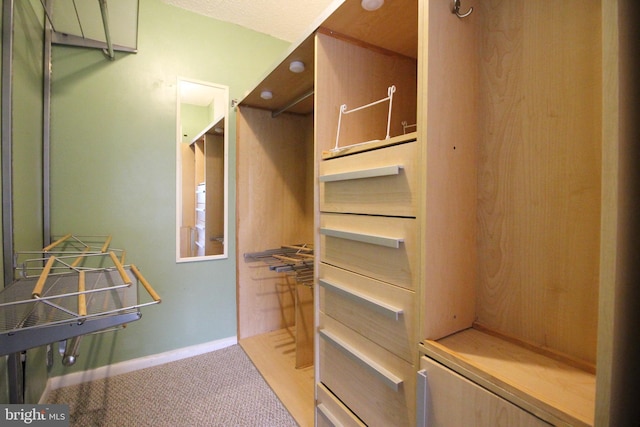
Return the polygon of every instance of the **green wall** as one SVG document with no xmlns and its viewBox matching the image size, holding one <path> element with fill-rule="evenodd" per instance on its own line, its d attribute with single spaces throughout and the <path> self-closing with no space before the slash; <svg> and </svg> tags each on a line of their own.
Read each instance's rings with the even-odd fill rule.
<svg viewBox="0 0 640 427">
<path fill-rule="evenodd" d="M 203 107 L 187 104 L 181 104 L 180 110 L 182 129 L 182 143 L 191 143 L 195 137 L 201 133 L 213 120 L 212 107 Z"/>
<path fill-rule="evenodd" d="M 51 176 L 52 230 L 54 234 L 113 234 L 112 247 L 127 249 L 127 262 L 135 263 L 163 298 L 162 304 L 143 309 L 143 318 L 118 332 L 84 338 L 76 366 L 64 368 L 56 351 L 54 368 L 47 374 L 44 348 L 31 349 L 27 356 L 25 402 L 37 403 L 48 377 L 83 370 L 229 337 L 236 336 L 235 239 L 235 113 L 229 109 L 230 170 L 228 259 L 176 264 L 175 260 L 176 188 L 176 114 L 178 77 L 221 84 L 230 87 L 230 99 L 239 99 L 288 46 L 286 42 L 231 24 L 200 16 L 155 0 L 140 0 L 138 54 L 117 53 L 115 61 L 110 61 L 98 50 L 57 46 L 53 47 L 51 118 Z M 42 248 L 42 149 L 43 11 L 39 0 L 15 1 L 13 105 L 14 231 L 15 251 Z M 0 402 L 8 402 L 5 357 L 0 359 Z"/>
<path fill-rule="evenodd" d="M 52 125 L 52 227 L 54 234 L 113 234 L 112 247 L 127 249 L 127 262 L 136 264 L 163 299 L 162 304 L 144 308 L 141 320 L 116 333 L 102 334 L 84 339 L 76 366 L 64 369 L 57 358 L 52 375 L 87 369 L 236 335 L 235 231 L 235 113 L 230 109 L 229 259 L 175 263 L 176 185 L 176 140 L 177 78 L 182 77 L 225 85 L 230 88 L 230 99 L 240 98 L 288 46 L 286 42 L 231 24 L 200 16 L 155 0 L 140 0 L 138 54 L 117 53 L 115 61 L 109 61 L 100 51 L 55 46 L 53 54 Z"/>
</svg>

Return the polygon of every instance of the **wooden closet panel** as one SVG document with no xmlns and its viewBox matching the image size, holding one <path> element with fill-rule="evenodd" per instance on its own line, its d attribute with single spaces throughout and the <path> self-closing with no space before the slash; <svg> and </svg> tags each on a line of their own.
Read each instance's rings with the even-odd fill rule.
<svg viewBox="0 0 640 427">
<path fill-rule="evenodd" d="M 286 244 L 309 243 L 313 242 L 313 161 L 312 116 L 284 114 L 272 119 L 270 111 L 241 107 L 237 116 L 237 211 L 236 220 L 237 230 L 238 310 L 239 338 L 244 338 L 292 325 L 294 321 L 295 280 L 271 271 L 261 263 L 246 263 L 242 254 L 276 248 Z"/>
<path fill-rule="evenodd" d="M 314 293 L 313 288 L 304 284 L 296 284 L 296 306 L 295 323 L 296 359 L 295 368 L 298 369 L 312 366 L 314 362 L 314 320 Z"/>
<path fill-rule="evenodd" d="M 335 146 L 340 106 L 346 104 L 348 110 L 356 108 L 387 97 L 388 87 L 392 85 L 397 86 L 394 96 L 390 135 L 395 136 L 403 134 L 402 120 L 415 125 L 416 115 L 416 99 L 417 65 L 414 59 L 359 45 L 319 32 L 316 38 L 316 73 L 315 92 L 316 142 L 318 154 Z M 388 101 L 370 108 L 343 116 L 340 134 L 340 146 L 344 146 L 379 139 L 384 139 L 386 135 Z"/>
<path fill-rule="evenodd" d="M 195 213 L 193 208 L 196 202 L 194 190 L 196 186 L 195 179 L 195 155 L 194 148 L 189 144 L 183 142 L 180 146 L 182 165 L 182 195 L 183 199 L 182 208 L 182 227 L 193 227 L 195 224 Z M 188 237 L 187 244 L 191 241 Z M 184 256 L 188 256 L 186 252 Z"/>
<path fill-rule="evenodd" d="M 571 0 L 559 9 L 541 1 L 479 2 L 476 18 L 481 22 L 479 123 L 481 135 L 478 178 L 478 225 L 479 280 L 477 308 L 478 322 L 488 327 L 544 347 L 548 347 L 586 361 L 595 362 L 599 263 L 601 128 L 601 62 L 600 3 Z"/>
<path fill-rule="evenodd" d="M 421 33 L 423 38 L 421 45 L 422 66 L 419 105 L 421 126 L 418 130 L 426 148 L 424 177 L 425 195 L 422 217 L 424 221 L 424 293 L 422 299 L 426 305 L 423 323 L 425 338 L 437 339 L 471 326 L 475 318 L 475 289 L 477 281 L 476 228 L 478 119 L 477 90 L 477 11 L 467 19 L 460 19 L 451 13 L 449 1 L 429 1 L 422 3 Z"/>
<path fill-rule="evenodd" d="M 224 190 L 225 186 L 224 175 L 224 135 L 217 135 L 205 134 L 206 180 L 206 191 L 207 195 L 206 200 L 206 246 L 205 255 L 223 254 L 223 244 L 218 238 L 224 238 Z"/>
<path fill-rule="evenodd" d="M 380 13 L 362 12 L 361 0 L 346 0 L 340 7 L 338 11 L 330 16 L 326 21 L 322 23 L 322 28 L 326 28 L 348 36 L 352 39 L 378 46 L 417 59 L 417 46 L 418 42 L 417 29 L 417 0 L 395 0 L 387 2 L 381 7 Z"/>
</svg>

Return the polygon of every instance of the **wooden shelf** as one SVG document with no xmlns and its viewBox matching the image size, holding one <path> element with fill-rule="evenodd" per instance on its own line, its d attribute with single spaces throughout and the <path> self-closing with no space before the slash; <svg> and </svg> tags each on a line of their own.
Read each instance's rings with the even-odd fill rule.
<svg viewBox="0 0 640 427">
<path fill-rule="evenodd" d="M 336 150 L 322 151 L 322 160 L 326 160 L 337 157 L 340 157 L 390 146 L 404 143 L 417 140 L 417 131 L 405 134 L 396 136 L 386 139 L 372 141 L 340 147 Z"/>
<path fill-rule="evenodd" d="M 217 135 L 221 136 L 224 135 L 225 127 L 225 117 L 223 113 L 222 115 L 218 116 L 191 140 L 190 144 L 194 144 L 194 143 L 202 138 L 206 134 Z"/>
<path fill-rule="evenodd" d="M 314 37 L 310 36 L 293 51 L 276 67 L 251 91 L 245 97 L 241 102 L 242 105 L 269 110 L 273 112 L 284 109 L 296 100 L 313 90 L 314 84 Z M 305 100 L 287 109 L 287 113 L 308 114 L 313 111 L 314 97 L 309 95 Z M 305 63 L 305 71 L 297 74 L 289 71 L 289 63 L 295 60 Z M 272 92 L 273 98 L 268 100 L 262 99 L 260 95 L 263 90 L 268 90 Z"/>
<path fill-rule="evenodd" d="M 471 328 L 436 341 L 427 340 L 420 346 L 424 354 L 544 420 L 556 425 L 567 425 L 590 426 L 594 424 L 595 398 L 595 375 L 570 364 L 529 349 L 494 335 Z"/>
</svg>

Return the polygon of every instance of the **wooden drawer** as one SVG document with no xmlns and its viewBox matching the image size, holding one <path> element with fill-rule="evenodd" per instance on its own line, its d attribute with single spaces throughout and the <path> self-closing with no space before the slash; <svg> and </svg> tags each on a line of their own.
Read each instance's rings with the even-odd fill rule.
<svg viewBox="0 0 640 427">
<path fill-rule="evenodd" d="M 413 366 L 329 317 L 321 314 L 320 318 L 319 343 L 320 350 L 319 363 L 319 379 L 329 390 L 368 426 L 409 426 L 415 424 L 415 370 Z"/>
<path fill-rule="evenodd" d="M 426 357 L 421 357 L 421 370 L 418 374 L 418 426 L 438 427 L 461 426 L 502 426 L 537 427 L 551 425 L 461 376 L 431 359 Z"/>
<path fill-rule="evenodd" d="M 320 162 L 319 173 L 320 210 L 327 212 L 356 213 L 415 217 L 417 210 L 418 158 L 417 151 L 418 143 L 413 142 L 332 159 Z"/>
<path fill-rule="evenodd" d="M 364 427 L 365 425 L 341 402 L 328 390 L 321 384 L 316 384 L 317 395 L 316 412 L 316 427 L 336 427 L 340 426 L 349 427 Z"/>
<path fill-rule="evenodd" d="M 324 264 L 320 264 L 318 281 L 319 289 L 319 303 L 320 311 L 370 339 L 376 343 L 412 364 L 416 351 L 414 339 L 414 329 L 417 322 L 414 311 L 415 301 L 415 293 L 411 291 L 382 282 L 338 268 Z"/>
<path fill-rule="evenodd" d="M 415 290 L 417 286 L 419 261 L 418 252 L 417 224 L 415 219 L 342 214 L 334 214 L 324 213 L 320 219 L 320 261 L 343 268 L 389 283 L 409 289 Z"/>
</svg>

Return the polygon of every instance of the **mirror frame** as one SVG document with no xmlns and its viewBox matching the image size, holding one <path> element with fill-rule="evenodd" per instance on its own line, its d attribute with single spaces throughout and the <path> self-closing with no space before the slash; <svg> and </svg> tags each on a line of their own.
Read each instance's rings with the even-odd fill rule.
<svg viewBox="0 0 640 427">
<path fill-rule="evenodd" d="M 228 222 L 229 208 L 228 204 L 229 190 L 229 126 L 229 86 L 178 76 L 177 80 L 176 91 L 176 102 L 177 106 L 176 113 L 176 138 L 175 142 L 176 154 L 176 221 L 175 225 L 176 247 L 176 262 L 179 263 L 223 259 L 227 259 L 229 251 L 229 231 Z M 181 106 L 181 82 L 196 84 L 210 87 L 224 91 L 223 105 L 225 106 L 224 120 L 223 121 L 225 130 L 223 138 L 224 160 L 224 202 L 223 210 L 224 214 L 223 223 L 223 231 L 224 235 L 223 246 L 223 252 L 220 254 L 199 256 L 181 257 L 180 249 L 181 245 L 182 207 L 183 198 L 182 189 L 182 156 L 181 147 L 183 135 L 182 129 Z M 206 126 L 198 137 L 205 133 L 215 123 L 213 122 Z"/>
</svg>

